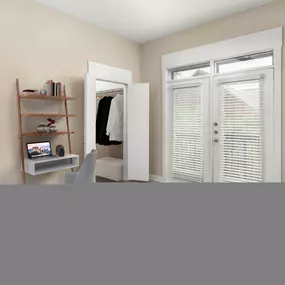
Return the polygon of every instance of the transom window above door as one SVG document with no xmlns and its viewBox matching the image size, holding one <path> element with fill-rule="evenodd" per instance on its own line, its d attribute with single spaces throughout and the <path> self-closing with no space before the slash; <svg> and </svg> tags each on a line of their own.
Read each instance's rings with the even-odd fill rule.
<svg viewBox="0 0 285 285">
<path fill-rule="evenodd" d="M 229 58 L 221 60 L 197 64 L 170 70 L 170 79 L 173 80 L 189 79 L 190 78 L 200 76 L 207 76 L 217 74 L 225 73 L 238 72 L 253 69 L 273 66 L 274 62 L 274 54 L 272 50 L 267 52 L 257 53 L 244 55 L 242 56 Z"/>
<path fill-rule="evenodd" d="M 215 73 L 219 73 L 234 72 L 246 70 L 248 69 L 264 67 L 273 66 L 273 62 L 274 60 L 272 51 L 269 52 L 261 53 L 242 56 L 215 62 Z"/>
<path fill-rule="evenodd" d="M 183 68 L 176 69 L 171 71 L 171 80 L 176 80 L 194 77 L 199 76 L 210 75 L 211 73 L 211 71 L 210 62 L 206 62 L 208 63 L 204 63 L 195 65 L 188 66 Z"/>
</svg>

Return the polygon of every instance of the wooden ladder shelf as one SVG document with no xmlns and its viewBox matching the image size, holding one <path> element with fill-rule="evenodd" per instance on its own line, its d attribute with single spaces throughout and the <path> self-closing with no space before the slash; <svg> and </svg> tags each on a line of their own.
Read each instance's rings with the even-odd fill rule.
<svg viewBox="0 0 285 285">
<path fill-rule="evenodd" d="M 24 142 L 23 138 L 28 136 L 35 137 L 45 136 L 68 135 L 68 142 L 69 154 L 72 154 L 71 147 L 71 135 L 75 133 L 70 131 L 70 126 L 69 117 L 76 117 L 76 115 L 68 114 L 67 101 L 75 99 L 66 96 L 66 91 L 63 87 L 63 96 L 58 96 L 58 97 L 43 95 L 38 95 L 32 94 L 22 95 L 20 89 L 19 79 L 16 79 L 17 100 L 18 112 L 19 136 L 20 150 L 21 156 L 22 178 L 24 184 L 26 184 L 25 154 L 24 147 Z M 23 117 L 45 117 L 47 118 L 52 117 L 61 117 L 66 118 L 66 131 L 60 131 L 53 133 L 52 132 L 48 133 L 27 132 L 23 132 L 23 127 L 22 123 Z M 64 106 L 65 112 L 61 114 L 50 114 L 36 113 L 28 114 L 22 113 L 21 108 L 21 99 L 42 100 L 64 102 Z M 72 172 L 73 168 L 69 167 Z M 78 157 L 74 154 L 75 158 Z"/>
</svg>

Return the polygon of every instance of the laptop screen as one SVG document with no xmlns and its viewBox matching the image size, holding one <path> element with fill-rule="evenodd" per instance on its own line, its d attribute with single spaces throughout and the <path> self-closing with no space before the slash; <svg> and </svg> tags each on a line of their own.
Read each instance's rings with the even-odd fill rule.
<svg viewBox="0 0 285 285">
<path fill-rule="evenodd" d="M 40 157 L 51 156 L 52 154 L 51 150 L 51 146 L 50 142 L 41 142 L 37 143 L 27 143 L 27 147 L 28 155 L 29 158 L 35 158 Z"/>
</svg>

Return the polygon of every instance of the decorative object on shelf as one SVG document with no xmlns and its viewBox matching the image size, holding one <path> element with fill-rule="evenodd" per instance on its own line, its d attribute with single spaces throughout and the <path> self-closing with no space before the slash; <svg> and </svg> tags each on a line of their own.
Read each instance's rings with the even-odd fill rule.
<svg viewBox="0 0 285 285">
<path fill-rule="evenodd" d="M 23 93 L 34 93 L 39 90 L 29 89 L 25 89 L 27 90 L 23 90 Z"/>
<path fill-rule="evenodd" d="M 50 123 L 46 126 L 49 127 L 49 131 L 52 132 L 57 132 L 57 127 L 55 125 L 56 121 L 54 119 L 50 118 L 47 119 Z"/>
<path fill-rule="evenodd" d="M 65 156 L 65 150 L 63 145 L 58 145 L 56 148 L 56 154 L 61 157 Z"/>
<path fill-rule="evenodd" d="M 43 89 L 39 90 L 29 89 L 25 89 L 27 90 L 23 90 L 22 95 L 32 95 L 30 94 L 37 95 L 46 95 L 46 91 Z"/>
<path fill-rule="evenodd" d="M 22 95 L 30 95 L 28 94 L 38 95 L 39 93 L 39 91 L 37 90 L 29 89 L 25 89 L 27 90 L 23 90 Z"/>
<path fill-rule="evenodd" d="M 51 125 L 49 128 L 49 132 L 56 133 L 57 131 L 57 127 L 55 125 Z"/>
<path fill-rule="evenodd" d="M 39 125 L 38 124 L 37 131 L 37 132 L 41 133 L 45 133 L 49 132 L 49 128 L 46 124 L 42 123 Z"/>
<path fill-rule="evenodd" d="M 47 94 L 46 90 L 42 89 L 40 91 L 40 95 L 47 95 Z"/>
</svg>

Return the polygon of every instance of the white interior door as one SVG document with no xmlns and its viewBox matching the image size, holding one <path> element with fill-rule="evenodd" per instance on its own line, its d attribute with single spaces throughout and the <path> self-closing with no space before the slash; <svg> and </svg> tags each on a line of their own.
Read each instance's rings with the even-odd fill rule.
<svg viewBox="0 0 285 285">
<path fill-rule="evenodd" d="M 245 73 L 219 76 L 214 81 L 214 115 L 212 124 L 213 140 L 212 144 L 214 157 L 214 182 L 240 182 L 244 183 L 253 182 L 259 183 L 264 182 L 274 182 L 274 146 L 274 128 L 273 124 L 274 112 L 273 102 L 274 93 L 273 84 L 274 80 L 273 75 L 273 70 L 269 69 L 270 70 L 243 72 Z"/>
<path fill-rule="evenodd" d="M 133 84 L 128 86 L 127 95 L 127 174 L 128 180 L 133 181 L 149 181 L 149 83 L 143 83 L 141 84 Z"/>
<path fill-rule="evenodd" d="M 92 149 L 96 149 L 96 78 L 94 75 L 90 74 L 86 74 L 85 79 L 85 89 L 84 112 L 84 155 L 86 156 Z"/>
</svg>

